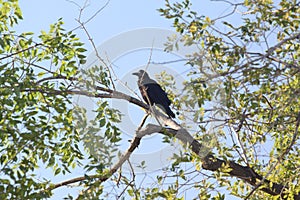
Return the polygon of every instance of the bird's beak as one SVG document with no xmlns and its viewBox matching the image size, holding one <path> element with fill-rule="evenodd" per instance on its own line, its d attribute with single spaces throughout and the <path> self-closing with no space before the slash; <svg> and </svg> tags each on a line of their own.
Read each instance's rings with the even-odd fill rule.
<svg viewBox="0 0 300 200">
<path fill-rule="evenodd" d="M 134 75 L 139 76 L 139 73 L 138 72 L 135 72 L 131 74 Z"/>
</svg>

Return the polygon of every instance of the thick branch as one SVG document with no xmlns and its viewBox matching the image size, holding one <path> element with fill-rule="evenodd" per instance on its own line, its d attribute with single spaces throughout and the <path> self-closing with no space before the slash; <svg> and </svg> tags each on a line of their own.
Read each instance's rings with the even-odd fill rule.
<svg viewBox="0 0 300 200">
<path fill-rule="evenodd" d="M 188 143 L 193 152 L 197 154 L 201 158 L 202 164 L 203 169 L 214 171 L 221 171 L 225 168 L 226 172 L 230 174 L 231 176 L 239 178 L 243 180 L 251 185 L 255 187 L 262 185 L 261 183 L 265 183 L 266 186 L 259 189 L 269 194 L 274 196 L 279 194 L 284 199 L 286 199 L 285 195 L 288 195 L 285 191 L 286 187 L 284 185 L 275 183 L 270 181 L 266 179 L 262 176 L 258 174 L 251 168 L 247 166 L 243 166 L 233 161 L 226 161 L 216 158 L 211 154 L 203 156 L 202 154 L 202 150 L 205 144 L 201 144 L 196 140 L 190 141 L 190 136 L 187 131 L 176 130 L 169 128 L 162 128 L 156 125 L 152 125 L 152 130 L 156 126 L 157 132 L 166 135 L 172 136 L 177 138 L 186 144 Z M 294 195 L 294 200 L 300 200 L 300 194 Z M 273 187 L 267 187 L 271 185 Z"/>
<path fill-rule="evenodd" d="M 38 92 L 47 94 L 58 95 L 64 95 L 68 94 L 77 95 L 81 95 L 89 97 L 102 98 L 111 98 L 127 100 L 127 101 L 145 109 L 148 110 L 150 109 L 149 106 L 138 99 L 124 93 L 123 93 L 105 88 L 101 87 L 98 87 L 95 89 L 106 92 L 108 93 L 94 93 L 85 91 L 77 90 L 67 90 L 65 91 L 52 89 L 48 91 L 47 91 L 43 89 L 26 89 L 22 91 L 25 92 Z"/>
</svg>

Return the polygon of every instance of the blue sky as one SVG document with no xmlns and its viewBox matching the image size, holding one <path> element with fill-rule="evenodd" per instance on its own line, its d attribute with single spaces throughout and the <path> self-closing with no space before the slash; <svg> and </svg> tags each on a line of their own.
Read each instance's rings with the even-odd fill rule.
<svg viewBox="0 0 300 200">
<path fill-rule="evenodd" d="M 93 37 L 95 44 L 99 44 L 117 34 L 134 29 L 148 27 L 157 27 L 171 29 L 171 21 L 168 20 L 160 16 L 156 10 L 164 6 L 164 1 L 137 1 L 139 0 L 121 1 L 111 0 L 105 9 L 92 20 L 87 26 L 88 30 Z M 79 10 L 75 4 L 68 0 L 46 0 L 42 1 L 34 0 L 27 1 L 21 0 L 20 4 L 23 12 L 24 20 L 19 26 L 20 29 L 26 31 L 26 30 L 36 32 L 40 30 L 47 30 L 49 25 L 62 17 L 65 22 L 66 29 L 71 29 L 78 26 L 78 24 L 75 19 L 78 18 Z M 228 11 L 228 5 L 220 3 L 212 3 L 209 1 L 193 1 L 193 7 L 198 12 L 202 14 L 211 16 L 211 18 L 217 17 Z M 102 1 L 90 0 L 88 6 L 84 11 L 82 17 L 84 19 L 88 19 L 100 8 L 105 5 L 107 1 Z M 77 32 L 81 38 L 88 43 L 88 41 L 82 31 L 78 30 Z M 79 5 L 84 5 L 85 0 L 73 0 Z"/>
<path fill-rule="evenodd" d="M 107 41 L 129 31 L 147 28 L 161 28 L 172 31 L 171 21 L 161 17 L 156 10 L 164 6 L 164 1 L 145 1 L 137 0 L 121 1 L 111 0 L 105 9 L 90 21 L 86 26 L 88 31 L 97 47 L 101 46 Z M 42 30 L 48 30 L 50 24 L 55 23 L 59 18 L 63 18 L 65 30 L 73 29 L 79 25 L 76 20 L 79 15 L 79 9 L 75 4 L 70 1 L 64 0 L 34 0 L 24 1 L 19 1 L 23 12 L 24 20 L 16 27 L 17 31 L 22 32 L 28 31 L 38 33 Z M 148 60 L 150 50 L 146 48 L 146 50 L 140 49 L 128 53 L 124 53 L 114 60 L 113 60 L 118 73 L 118 67 L 122 67 L 119 71 L 130 71 L 138 67 L 144 66 Z M 228 6 L 225 4 L 207 1 L 198 1 L 194 0 L 193 7 L 199 14 L 208 15 L 212 18 L 222 15 L 228 11 Z M 107 1 L 90 0 L 88 5 L 84 10 L 82 14 L 83 21 L 89 18 L 99 9 L 105 5 Z M 76 29 L 75 31 L 81 39 L 85 43 L 89 53 L 92 53 L 93 49 L 84 31 L 80 29 Z M 154 60 L 163 61 L 180 58 L 180 55 L 176 55 L 168 56 L 166 60 L 161 60 L 163 53 L 160 49 L 156 49 L 153 54 Z M 82 175 L 83 171 L 75 169 L 74 173 L 62 178 L 58 177 L 53 177 L 54 183 L 67 179 Z M 162 140 L 159 137 L 154 140 L 149 139 L 142 143 L 146 147 L 145 151 L 151 150 L 152 142 Z M 55 196 L 51 199 L 61 199 L 61 195 L 66 193 L 65 188 L 55 190 Z M 175 71 L 181 69 L 180 74 L 185 72 L 180 62 L 178 66 L 173 66 Z M 49 170 L 41 171 L 41 176 L 45 173 L 51 177 Z M 142 116 L 141 111 L 133 111 L 138 117 Z M 79 1 L 73 0 L 79 5 L 84 5 L 84 1 Z M 144 151 L 141 147 L 139 151 Z M 120 48 L 117 46 L 111 48 Z M 120 74 L 125 77 L 125 74 Z M 160 149 L 164 144 L 161 144 Z"/>
</svg>

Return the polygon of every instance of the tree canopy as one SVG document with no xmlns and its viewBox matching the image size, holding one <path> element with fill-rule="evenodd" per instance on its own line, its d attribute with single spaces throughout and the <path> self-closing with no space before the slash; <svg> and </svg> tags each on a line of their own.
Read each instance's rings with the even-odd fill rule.
<svg viewBox="0 0 300 200">
<path fill-rule="evenodd" d="M 117 198 L 150 199 L 184 199 L 184 192 L 192 192 L 194 198 L 207 199 L 225 199 L 227 194 L 246 199 L 300 199 L 300 138 L 299 134 L 300 114 L 299 89 L 300 77 L 300 2 L 293 0 L 283 0 L 274 2 L 270 0 L 248 0 L 237 2 L 217 0 L 210 2 L 214 5 L 221 3 L 230 6 L 231 10 L 216 18 L 205 16 L 193 9 L 192 1 L 187 0 L 175 2 L 165 0 L 165 7 L 159 8 L 157 13 L 171 21 L 173 27 L 180 34 L 176 38 L 170 37 L 165 50 L 169 52 L 176 52 L 181 45 L 198 47 L 198 51 L 186 56 L 186 62 L 184 66 L 188 71 L 183 93 L 171 88 L 174 78 L 162 73 L 160 83 L 168 92 L 174 108 L 179 114 L 177 120 L 170 119 L 154 107 L 150 107 L 139 99 L 116 89 L 114 85 L 118 80 L 114 76 L 112 67 L 108 64 L 98 65 L 85 69 L 81 68 L 86 62 L 86 50 L 85 45 L 72 30 L 64 30 L 62 18 L 50 26 L 49 31 L 43 31 L 39 34 L 28 32 L 14 32 L 14 26 L 22 20 L 22 13 L 17 0 L 1 1 L 0 10 L 0 139 L 0 199 L 39 199 L 51 197 L 57 188 L 68 186 L 76 183 L 81 191 L 75 199 L 101 199 L 111 195 L 105 184 L 109 183 L 120 188 L 115 191 Z M 163 169 L 163 173 L 152 178 L 153 184 L 140 186 L 135 179 L 134 169 L 130 174 L 122 173 L 122 164 L 127 163 L 145 135 L 160 134 L 164 136 L 163 142 L 171 145 L 173 140 L 180 141 L 183 147 L 182 151 L 171 158 L 172 164 Z M 109 104 L 107 99 L 120 99 L 145 110 L 145 116 L 125 152 L 117 156 L 117 162 L 113 163 L 114 156 L 113 152 L 117 152 L 122 133 L 119 126 L 123 113 Z M 53 169 L 53 175 L 60 176 L 72 173 L 73 169 L 79 167 L 85 171 L 85 176 L 79 176 L 57 183 L 44 177 L 37 177 L 37 168 L 42 167 Z M 85 109 L 75 104 L 72 100 L 76 96 L 86 96 L 94 99 L 97 104 L 93 119 L 88 119 Z M 192 132 L 184 123 L 190 116 L 198 130 Z M 149 125 L 146 120 L 150 114 L 158 123 Z M 79 21 L 79 25 L 91 39 L 84 22 Z M 75 198 L 65 193 L 67 199 Z M 219 102 L 210 107 L 212 101 Z M 189 171 L 184 167 L 190 165 Z"/>
</svg>

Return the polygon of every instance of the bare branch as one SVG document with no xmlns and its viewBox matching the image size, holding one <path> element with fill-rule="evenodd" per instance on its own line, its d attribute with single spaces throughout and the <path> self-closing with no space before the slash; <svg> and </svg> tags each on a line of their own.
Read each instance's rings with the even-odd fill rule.
<svg viewBox="0 0 300 200">
<path fill-rule="evenodd" d="M 110 2 L 110 0 L 106 0 L 108 1 L 100 8 L 90 17 L 85 21 L 83 22 L 82 23 L 86 25 L 88 23 L 100 13 L 107 7 Z M 80 11 L 78 19 L 78 20 L 82 21 L 81 20 L 82 13 L 87 6 L 87 0 L 84 5 L 85 6 L 81 6 L 77 3 L 73 1 L 69 0 L 66 0 L 72 3 L 81 9 L 80 10 Z M 79 28 L 81 28 L 81 25 L 78 26 L 71 30 L 73 31 Z"/>
<path fill-rule="evenodd" d="M 80 8 L 78 19 L 75 20 L 79 23 L 79 26 L 73 29 L 72 31 L 77 30 L 75 29 L 81 28 L 83 29 L 95 52 L 96 56 L 99 60 L 103 64 L 106 69 L 108 73 L 108 76 L 111 82 L 111 84 L 114 90 L 116 90 L 113 79 L 112 79 L 110 66 L 107 64 L 106 63 L 102 57 L 101 59 L 101 57 L 93 40 L 93 39 L 88 31 L 86 27 L 87 22 L 88 23 L 100 13 L 107 7 L 110 1 L 111 0 L 107 0 L 105 4 L 99 9 L 89 18 L 86 21 L 82 21 L 82 14 L 85 9 L 86 9 L 87 5 L 87 0 L 85 3 L 83 7 L 81 7 L 76 3 L 72 1 L 69 2 L 73 3 Z"/>
<path fill-rule="evenodd" d="M 84 22 L 83 24 L 79 19 L 78 22 L 79 23 L 86 34 L 96 54 L 96 57 L 102 62 L 105 67 L 108 73 L 108 76 L 110 80 L 114 90 L 116 90 L 114 83 L 114 82 L 111 75 L 110 66 L 106 64 L 106 63 L 103 58 L 102 59 L 93 40 L 86 27 L 85 26 Z"/>
<path fill-rule="evenodd" d="M 232 7 L 233 5 L 233 8 L 231 12 L 222 16 L 218 17 L 217 18 L 212 20 L 213 21 L 217 21 L 217 20 L 225 18 L 233 14 L 237 11 L 238 6 L 243 5 L 243 3 L 233 3 L 229 1 L 225 0 L 212 0 L 210 1 L 223 2 L 230 4 Z"/>
</svg>

